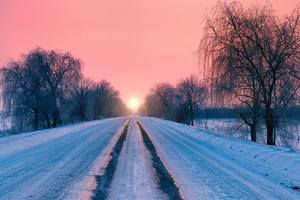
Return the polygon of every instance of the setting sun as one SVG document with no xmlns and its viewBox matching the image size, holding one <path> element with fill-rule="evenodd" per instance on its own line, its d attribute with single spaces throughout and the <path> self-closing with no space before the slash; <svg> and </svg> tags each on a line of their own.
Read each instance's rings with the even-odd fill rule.
<svg viewBox="0 0 300 200">
<path fill-rule="evenodd" d="M 137 110 L 139 106 L 139 102 L 137 98 L 131 98 L 129 101 L 129 105 L 130 109 L 134 110 L 135 112 Z"/>
</svg>

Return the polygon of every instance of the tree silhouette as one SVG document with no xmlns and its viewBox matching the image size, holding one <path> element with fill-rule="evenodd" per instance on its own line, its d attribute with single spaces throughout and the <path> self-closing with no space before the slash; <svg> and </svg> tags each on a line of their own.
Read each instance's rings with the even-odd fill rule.
<svg viewBox="0 0 300 200">
<path fill-rule="evenodd" d="M 253 6 L 245 9 L 239 2 L 235 1 L 231 3 L 220 2 L 214 7 L 212 17 L 207 17 L 205 28 L 205 33 L 199 47 L 199 57 L 204 63 L 206 67 L 205 73 L 212 78 L 213 85 L 218 88 L 220 92 L 225 91 L 234 96 L 246 109 L 247 113 L 241 113 L 241 117 L 251 128 L 251 139 L 256 141 L 256 131 L 258 119 L 262 115 L 266 126 L 267 134 L 267 144 L 271 145 L 275 145 L 275 129 L 281 116 L 280 112 L 285 108 L 293 104 L 297 98 L 299 87 L 300 39 L 300 9 L 298 8 L 292 13 L 284 18 L 280 18 L 276 16 L 270 4 L 263 6 Z"/>
</svg>

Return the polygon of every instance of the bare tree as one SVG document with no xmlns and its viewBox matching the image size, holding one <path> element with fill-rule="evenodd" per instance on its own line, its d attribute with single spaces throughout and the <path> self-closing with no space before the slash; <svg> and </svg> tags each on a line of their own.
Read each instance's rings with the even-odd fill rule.
<svg viewBox="0 0 300 200">
<path fill-rule="evenodd" d="M 105 117 L 115 117 L 128 115 L 130 113 L 128 108 L 127 108 L 126 104 L 124 104 L 120 97 L 119 98 L 119 94 L 118 96 L 114 96 L 114 97 L 110 99 L 105 107 L 104 111 L 105 115 Z"/>
<path fill-rule="evenodd" d="M 1 69 L 3 91 L 4 107 L 7 113 L 10 113 L 15 126 L 17 129 L 22 131 L 27 126 L 25 121 L 32 121 L 32 123 L 28 122 L 34 130 L 37 130 L 41 121 L 41 116 L 45 107 L 44 102 L 46 98 L 46 89 L 45 91 L 46 82 L 44 76 L 47 67 L 46 58 L 43 51 L 39 48 L 38 51 L 36 50 L 31 51 L 28 55 L 23 55 L 21 61 L 12 61 L 5 67 Z"/>
<path fill-rule="evenodd" d="M 163 106 L 161 103 L 159 96 L 158 96 L 152 92 L 146 96 L 144 104 L 141 106 L 138 112 L 140 114 L 152 117 L 157 117 L 161 118 L 163 116 L 162 109 L 163 111 Z"/>
<path fill-rule="evenodd" d="M 61 124 L 60 113 L 60 107 L 65 99 L 67 95 L 69 95 L 71 89 L 70 87 L 79 81 L 81 69 L 81 61 L 73 57 L 69 52 L 64 52 L 56 51 L 52 51 L 48 52 L 48 56 L 49 70 L 45 78 L 49 86 L 49 92 L 51 100 L 51 104 L 49 105 L 51 109 L 51 113 L 53 120 L 53 127 L 57 127 L 57 124 Z"/>
<path fill-rule="evenodd" d="M 191 75 L 191 76 L 184 79 L 180 81 L 177 85 L 177 97 L 179 101 L 179 103 L 184 109 L 187 112 L 188 116 L 188 124 L 189 124 L 193 126 L 194 125 L 194 121 L 195 111 L 203 105 L 204 105 L 205 101 L 206 89 L 200 81 L 195 75 Z"/>
<path fill-rule="evenodd" d="M 120 98 L 119 93 L 109 82 L 104 80 L 95 85 L 93 81 L 84 78 L 81 72 L 81 67 L 82 63 L 79 59 L 75 58 L 68 52 L 64 52 L 56 50 L 47 51 L 39 47 L 23 55 L 16 61 L 12 60 L 5 67 L 1 68 L 1 86 L 4 105 L 5 116 L 12 118 L 12 126 L 18 132 L 23 131 L 54 127 L 63 122 L 62 119 L 66 121 L 73 121 L 73 118 L 77 118 L 81 121 L 106 117 L 120 116 L 128 113 L 126 106 Z"/>
<path fill-rule="evenodd" d="M 45 75 L 48 70 L 48 66 L 46 53 L 43 49 L 38 48 L 33 50 L 25 57 L 24 66 L 23 80 L 27 88 L 28 93 L 24 97 L 24 101 L 33 104 L 32 109 L 34 113 L 34 129 L 37 130 L 43 114 L 47 108 L 47 103 L 46 105 L 47 97 L 47 89 L 46 91 L 47 84 L 45 79 Z"/>
<path fill-rule="evenodd" d="M 154 86 L 151 90 L 153 94 L 157 95 L 161 104 L 162 110 L 162 117 L 168 119 L 174 120 L 174 112 L 176 101 L 176 90 L 171 84 L 166 82 L 167 83 L 159 83 Z"/>
<path fill-rule="evenodd" d="M 73 121 L 73 117 L 79 117 L 80 121 L 86 121 L 87 119 L 86 113 L 87 111 L 89 97 L 92 91 L 92 88 L 94 84 L 95 83 L 91 80 L 86 78 L 81 77 L 79 81 L 79 82 L 74 85 L 72 85 L 71 92 L 71 99 L 72 109 L 71 113 L 72 117 L 72 121 Z"/>
<path fill-rule="evenodd" d="M 223 88 L 235 95 L 236 99 L 251 111 L 252 121 L 242 115 L 241 116 L 247 124 L 252 128 L 253 134 L 252 140 L 256 140 L 254 136 L 260 109 L 262 110 L 267 132 L 267 144 L 271 145 L 275 145 L 275 128 L 280 118 L 280 110 L 292 104 L 298 93 L 299 87 L 300 36 L 299 32 L 300 24 L 300 13 L 298 8 L 289 16 L 279 19 L 275 14 L 270 4 L 260 7 L 255 5 L 245 10 L 240 3 L 236 1 L 230 4 L 219 2 L 213 11 L 213 17 L 206 20 L 205 34 L 199 48 L 199 54 L 208 68 L 209 76 L 213 78 L 215 83 L 218 87 Z"/>
<path fill-rule="evenodd" d="M 110 101 L 111 101 L 116 98 L 119 97 L 119 91 L 116 90 L 111 84 L 111 83 L 105 80 L 103 80 L 98 83 L 97 83 L 93 89 L 92 95 L 93 101 L 93 119 L 97 119 L 109 116 L 110 114 L 110 109 L 108 108 Z"/>
<path fill-rule="evenodd" d="M 54 127 L 55 127 L 59 118 L 59 108 L 65 96 L 69 93 L 71 82 L 77 81 L 77 78 L 80 73 L 80 61 L 74 58 L 68 53 L 61 53 L 53 51 L 49 52 L 38 47 L 37 48 L 22 56 L 19 61 L 10 61 L 7 66 L 1 69 L 3 91 L 3 96 L 5 104 L 4 107 L 7 112 L 11 114 L 14 126 L 20 131 L 27 127 L 28 128 L 32 127 L 35 130 L 41 127 L 51 127 L 51 120 Z"/>
</svg>

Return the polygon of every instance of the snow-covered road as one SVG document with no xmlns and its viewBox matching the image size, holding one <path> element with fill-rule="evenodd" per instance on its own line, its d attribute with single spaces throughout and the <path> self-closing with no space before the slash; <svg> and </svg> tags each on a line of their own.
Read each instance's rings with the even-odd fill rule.
<svg viewBox="0 0 300 200">
<path fill-rule="evenodd" d="M 142 136 L 135 120 L 131 120 L 129 127 L 127 136 L 126 140 L 123 145 L 118 162 L 116 170 L 109 192 L 108 199 L 114 200 L 135 199 L 150 199 L 164 199 L 162 192 L 157 187 L 155 176 L 155 171 L 152 166 L 151 161 L 150 153 L 147 151 L 145 145 L 144 147 Z"/>
<path fill-rule="evenodd" d="M 166 186 L 159 171 L 166 171 L 172 182 L 176 184 L 175 189 L 181 195 L 175 199 L 199 200 L 212 199 L 300 199 L 300 154 L 287 148 L 273 147 L 233 138 L 227 138 L 209 133 L 198 128 L 153 118 L 132 117 L 129 124 L 127 118 L 120 118 L 108 119 L 66 126 L 64 127 L 0 138 L 0 199 L 106 199 L 97 195 L 97 189 L 102 187 L 101 179 L 112 165 L 113 172 L 105 189 L 108 199 L 136 200 L 143 199 L 168 199 L 173 192 L 168 193 L 162 186 Z M 136 121 L 140 122 L 139 127 Z"/>
<path fill-rule="evenodd" d="M 0 199 L 64 199 L 69 192 L 70 188 L 87 173 L 95 159 L 102 153 L 104 148 L 108 145 L 113 136 L 121 126 L 125 122 L 126 118 L 120 118 L 116 119 L 110 119 L 70 126 L 44 131 L 18 135 L 14 137 L 4 138 L 0 140 L 0 173 Z"/>
<path fill-rule="evenodd" d="M 261 160 L 258 160 L 253 157 L 248 157 L 243 154 L 243 150 L 247 151 L 247 146 L 254 146 L 257 144 L 241 141 L 243 140 L 231 142 L 233 149 L 235 145 L 240 147 L 239 151 L 227 149 L 223 146 L 219 146 L 218 140 L 225 140 L 227 139 L 206 133 L 196 128 L 191 127 L 175 123 L 152 118 L 139 118 L 152 141 L 156 147 L 164 163 L 172 174 L 180 188 L 185 199 L 287 199 L 300 199 L 300 192 L 292 189 L 293 184 L 299 185 L 299 169 L 297 174 L 287 173 L 268 165 L 268 163 Z M 300 157 L 299 153 L 292 154 L 299 167 Z M 263 153 L 268 151 L 268 147 L 260 145 L 261 151 Z M 275 154 L 269 154 L 270 157 Z M 278 153 L 281 153 L 279 148 Z"/>
</svg>

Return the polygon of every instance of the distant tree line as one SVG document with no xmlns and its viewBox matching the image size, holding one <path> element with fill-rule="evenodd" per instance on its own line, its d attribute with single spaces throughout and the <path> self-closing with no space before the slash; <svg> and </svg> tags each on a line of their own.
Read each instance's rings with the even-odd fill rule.
<svg viewBox="0 0 300 200">
<path fill-rule="evenodd" d="M 6 66 L 1 68 L 1 81 L 3 104 L 5 118 L 10 118 L 13 131 L 18 132 L 54 127 L 64 123 L 83 121 L 118 116 L 127 113 L 127 108 L 121 100 L 118 92 L 108 81 L 104 80 L 97 83 L 89 79 L 85 78 L 81 72 L 82 66 L 81 60 L 72 56 L 69 52 L 64 52 L 57 50 L 45 50 L 39 47 L 23 55 L 17 60 L 11 60 Z"/>
<path fill-rule="evenodd" d="M 138 114 L 148 116 L 161 118 L 191 125 L 194 125 L 194 120 L 198 118 L 208 119 L 209 118 L 238 118 L 237 113 L 231 108 L 221 107 L 216 105 L 212 103 L 211 90 L 209 82 L 205 82 L 195 75 L 191 75 L 187 77 L 182 79 L 176 83 L 174 87 L 172 84 L 167 82 L 163 82 L 156 84 L 151 88 L 150 93 L 146 96 L 144 104 L 138 109 Z"/>
<path fill-rule="evenodd" d="M 146 98 L 144 103 L 139 110 L 138 113 L 142 115 L 152 116 L 185 123 L 192 125 L 194 124 L 194 119 L 198 116 L 200 109 L 204 107 L 206 103 L 207 89 L 203 82 L 202 83 L 196 75 L 192 75 L 181 80 L 174 86 L 167 82 L 161 83 L 156 84 L 151 90 L 150 94 L 148 94 Z"/>
</svg>

